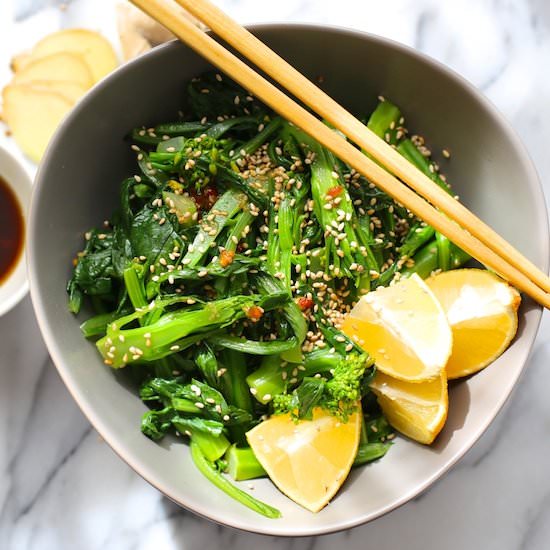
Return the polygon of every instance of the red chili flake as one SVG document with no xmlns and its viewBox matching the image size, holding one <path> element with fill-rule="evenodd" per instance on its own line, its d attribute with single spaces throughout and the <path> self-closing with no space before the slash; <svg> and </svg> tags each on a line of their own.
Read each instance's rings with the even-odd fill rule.
<svg viewBox="0 0 550 550">
<path fill-rule="evenodd" d="M 264 309 L 258 306 L 251 306 L 245 312 L 247 317 L 253 322 L 257 322 L 262 318 L 264 311 Z"/>
<path fill-rule="evenodd" d="M 339 185 L 337 185 L 328 189 L 327 194 L 329 198 L 333 199 L 340 195 L 344 191 L 344 187 Z"/>
<path fill-rule="evenodd" d="M 235 252 L 230 250 L 223 250 L 222 252 L 221 250 L 219 262 L 221 266 L 225 268 L 233 262 L 235 254 Z"/>
<path fill-rule="evenodd" d="M 301 297 L 297 299 L 297 304 L 302 311 L 305 311 L 312 308 L 314 304 L 313 300 L 310 298 L 305 297 Z"/>
<path fill-rule="evenodd" d="M 194 190 L 190 191 L 191 195 L 197 204 L 198 208 L 201 210 L 210 210 L 217 200 L 218 198 L 218 193 L 216 188 L 211 186 L 207 186 L 198 192 Z"/>
</svg>

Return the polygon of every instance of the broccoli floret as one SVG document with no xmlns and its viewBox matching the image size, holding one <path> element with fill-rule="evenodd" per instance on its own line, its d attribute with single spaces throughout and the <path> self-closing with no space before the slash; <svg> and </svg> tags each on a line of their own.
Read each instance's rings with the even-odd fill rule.
<svg viewBox="0 0 550 550">
<path fill-rule="evenodd" d="M 324 407 L 345 418 L 355 410 L 358 402 L 362 397 L 364 389 L 363 379 L 368 368 L 372 366 L 373 362 L 367 354 L 350 354 L 347 358 L 339 362 L 333 372 L 332 378 L 326 383 L 325 394 L 327 402 Z"/>
<path fill-rule="evenodd" d="M 365 382 L 370 379 L 373 362 L 371 358 L 366 354 L 353 353 L 338 361 L 331 372 L 332 376 L 329 380 L 321 377 L 305 377 L 302 382 L 292 393 L 276 395 L 273 400 L 274 414 L 290 413 L 294 419 L 311 419 L 313 408 L 321 407 L 344 421 L 356 410 L 357 404 L 369 388 Z"/>
</svg>

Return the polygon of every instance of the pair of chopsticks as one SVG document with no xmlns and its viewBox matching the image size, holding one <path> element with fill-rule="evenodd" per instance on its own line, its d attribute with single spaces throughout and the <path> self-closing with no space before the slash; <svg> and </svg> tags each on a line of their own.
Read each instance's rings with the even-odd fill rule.
<svg viewBox="0 0 550 550">
<path fill-rule="evenodd" d="M 543 306 L 550 309 L 550 278 L 510 244 L 464 206 L 444 191 L 356 118 L 243 27 L 238 24 L 208 0 L 174 0 L 222 39 L 337 129 L 371 156 L 375 162 L 272 84 L 210 36 L 186 19 L 172 2 L 167 0 L 129 0 L 134 4 L 172 32 L 181 40 L 282 116 L 299 127 L 389 195 L 483 264 L 494 271 Z"/>
</svg>

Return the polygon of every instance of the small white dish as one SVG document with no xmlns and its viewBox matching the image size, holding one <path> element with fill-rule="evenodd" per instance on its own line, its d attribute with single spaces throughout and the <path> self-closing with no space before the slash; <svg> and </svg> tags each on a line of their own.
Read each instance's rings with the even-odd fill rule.
<svg viewBox="0 0 550 550">
<path fill-rule="evenodd" d="M 0 176 L 12 191 L 19 204 L 20 210 L 23 217 L 23 249 L 6 278 L 0 281 L 0 317 L 8 312 L 27 294 L 29 288 L 27 274 L 27 267 L 25 251 L 25 246 L 28 208 L 30 203 L 32 184 L 31 177 L 25 168 L 7 150 L 0 146 Z"/>
</svg>

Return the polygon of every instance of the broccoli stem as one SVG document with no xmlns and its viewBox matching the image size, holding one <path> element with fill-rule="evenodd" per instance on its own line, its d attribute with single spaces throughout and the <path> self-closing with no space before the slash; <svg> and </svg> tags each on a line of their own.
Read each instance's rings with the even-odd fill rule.
<svg viewBox="0 0 550 550">
<path fill-rule="evenodd" d="M 207 460 L 214 462 L 223 456 L 226 452 L 230 445 L 229 441 L 227 439 L 223 434 L 217 436 L 198 430 L 193 430 L 185 421 L 185 419 L 179 419 L 172 422 L 173 426 L 183 435 L 190 435 L 192 443 L 196 443 L 200 448 L 201 452 Z"/>
<path fill-rule="evenodd" d="M 258 341 L 237 337 L 220 334 L 209 338 L 208 342 L 218 346 L 253 355 L 271 356 L 274 354 L 278 354 L 295 348 L 297 340 L 294 336 L 286 340 L 280 340 Z"/>
<path fill-rule="evenodd" d="M 198 349 L 195 355 L 195 363 L 208 384 L 216 389 L 219 388 L 219 378 L 218 374 L 219 366 L 217 359 L 213 351 L 209 345 L 205 343 Z"/>
<path fill-rule="evenodd" d="M 407 277 L 416 272 L 421 278 L 427 278 L 431 273 L 439 268 L 439 257 L 437 244 L 434 240 L 426 245 L 417 252 L 413 258 L 414 264 L 410 267 L 404 268 L 401 272 L 401 276 Z M 449 265 L 451 269 L 455 269 L 461 266 L 470 259 L 469 255 L 452 243 L 449 243 L 450 252 L 449 261 Z"/>
<path fill-rule="evenodd" d="M 220 353 L 221 362 L 226 371 L 220 379 L 221 391 L 228 403 L 249 412 L 253 411 L 251 396 L 248 386 L 245 379 L 247 370 L 246 361 L 244 355 L 237 351 L 226 349 Z"/>
<path fill-rule="evenodd" d="M 281 126 L 283 121 L 280 117 L 276 117 L 268 123 L 265 127 L 246 143 L 241 146 L 239 150 L 231 159 L 235 160 L 244 156 L 252 154 L 267 141 L 274 133 L 278 131 Z"/>
<path fill-rule="evenodd" d="M 142 279 L 140 279 L 137 271 L 138 267 L 132 264 L 124 270 L 123 275 L 125 285 L 131 302 L 135 309 L 146 307 L 148 304 L 146 297 Z"/>
<path fill-rule="evenodd" d="M 212 462 L 208 461 L 197 442 L 192 439 L 190 444 L 191 456 L 196 466 L 203 475 L 212 483 L 232 498 L 256 512 L 273 519 L 281 517 L 280 511 L 256 499 L 247 493 L 235 486 L 219 472 Z"/>
<path fill-rule="evenodd" d="M 364 417 L 362 417 L 361 422 L 361 428 L 359 445 L 363 445 L 368 443 L 368 438 L 367 429 Z"/>
<path fill-rule="evenodd" d="M 246 198 L 244 194 L 229 188 L 216 202 L 211 210 L 211 214 L 205 217 L 206 221 L 202 222 L 193 243 L 189 248 L 181 264 L 191 267 L 196 266 L 203 258 L 209 250 L 212 244 L 216 242 L 217 237 L 226 225 L 228 221 L 246 204 Z"/>
<path fill-rule="evenodd" d="M 161 124 L 155 127 L 152 133 L 148 132 L 143 128 L 137 128 L 133 130 L 130 136 L 132 141 L 139 143 L 150 145 L 156 145 L 163 142 L 163 136 L 166 135 L 173 137 L 174 136 L 192 136 L 200 132 L 203 132 L 208 129 L 211 125 L 210 123 L 203 124 L 200 122 L 179 122 L 177 123 L 171 123 Z"/>
<path fill-rule="evenodd" d="M 436 242 L 438 250 L 438 265 L 440 270 L 446 271 L 450 269 L 451 265 L 451 252 L 450 247 L 451 241 L 445 236 L 439 232 L 436 232 L 435 237 Z"/>
<path fill-rule="evenodd" d="M 295 244 L 299 246 L 299 243 L 295 243 L 293 238 L 295 217 L 294 212 L 291 206 L 291 200 L 287 197 L 281 201 L 277 214 L 278 218 L 277 231 L 279 242 L 280 250 L 278 271 L 283 274 L 282 280 L 290 293 L 291 277 L 291 263 L 292 249 Z"/>
<path fill-rule="evenodd" d="M 277 225 L 275 221 L 277 213 L 272 202 L 269 207 L 269 224 L 267 238 L 267 248 L 266 269 L 273 277 L 279 271 L 278 264 L 280 257 L 280 239 L 278 234 Z"/>
<path fill-rule="evenodd" d="M 405 139 L 397 145 L 398 152 L 428 177 L 448 193 L 454 195 L 447 182 L 443 180 L 437 172 L 433 168 L 432 164 L 428 158 L 423 155 L 410 139 Z"/>
<path fill-rule="evenodd" d="M 263 297 L 258 295 L 244 296 L 241 295 L 210 302 L 197 309 L 188 308 L 164 313 L 156 322 L 138 328 L 122 329 L 125 325 L 148 314 L 154 313 L 158 309 L 162 310 L 166 305 L 160 304 L 145 308 L 133 314 L 121 318 L 108 326 L 106 336 L 99 340 L 96 344 L 106 363 L 118 369 L 131 362 L 154 360 L 165 355 L 170 351 L 175 352 L 180 351 L 181 347 L 178 341 L 187 337 L 191 338 L 196 337 L 195 341 L 212 336 L 206 332 L 227 326 L 244 317 L 249 308 L 255 305 L 268 309 L 276 308 L 281 305 L 289 298 L 285 295 Z"/>
<path fill-rule="evenodd" d="M 404 260 L 413 257 L 416 251 L 434 238 L 435 231 L 432 227 L 418 223 L 411 228 L 405 240 L 399 250 L 400 258 Z M 398 262 L 394 262 L 388 269 L 384 270 L 376 281 L 376 287 L 389 285 L 397 272 L 398 272 Z"/>
<path fill-rule="evenodd" d="M 267 403 L 276 395 L 283 393 L 286 387 L 286 379 L 288 376 L 288 368 L 282 366 L 282 362 L 279 355 L 269 355 L 264 358 L 259 368 L 247 376 L 246 381 L 251 390 L 258 401 L 263 404 Z"/>
<path fill-rule="evenodd" d="M 253 413 L 253 404 L 249 386 L 246 382 L 247 366 L 244 354 L 230 349 L 223 349 L 219 354 L 220 362 L 225 372 L 220 376 L 219 389 L 228 403 L 246 412 Z M 239 443 L 245 441 L 245 434 L 250 425 L 238 424 L 240 425 L 230 426 L 229 430 L 231 441 Z"/>
<path fill-rule="evenodd" d="M 201 409 L 195 405 L 195 403 L 187 399 L 181 398 L 173 397 L 170 402 L 172 407 L 177 411 L 192 414 L 196 414 L 201 412 Z"/>
<path fill-rule="evenodd" d="M 395 141 L 395 131 L 393 131 L 398 125 L 401 117 L 401 113 L 398 107 L 389 101 L 385 100 L 386 101 L 380 101 L 368 120 L 367 127 L 379 137 L 391 143 Z"/>
<path fill-rule="evenodd" d="M 399 250 L 400 256 L 410 258 L 416 251 L 433 238 L 435 231 L 432 227 L 427 225 L 423 226 L 419 224 L 415 224 L 410 230 Z"/>
<path fill-rule="evenodd" d="M 98 336 L 103 336 L 107 330 L 107 326 L 114 321 L 120 316 L 120 312 L 102 313 L 90 318 L 81 324 L 80 328 L 83 334 L 86 338 L 90 338 Z"/>
<path fill-rule="evenodd" d="M 249 229 L 254 220 L 254 216 L 248 211 L 244 211 L 238 216 L 237 221 L 229 233 L 225 244 L 224 248 L 229 251 L 235 252 L 237 248 L 238 243 L 245 235 L 247 228 Z"/>
<path fill-rule="evenodd" d="M 227 471 L 232 478 L 237 481 L 243 481 L 267 476 L 266 472 L 257 459 L 254 453 L 250 447 L 239 447 L 233 443 L 229 448 L 225 456 L 227 463 Z"/>
<path fill-rule="evenodd" d="M 295 336 L 297 341 L 295 346 L 287 351 L 282 351 L 282 359 L 291 362 L 301 362 L 302 358 L 302 354 L 301 347 L 306 337 L 307 331 L 307 322 L 302 312 L 294 300 L 289 299 L 283 307 L 283 312 L 286 319 L 294 331 Z M 261 295 L 269 296 L 281 292 L 282 286 L 278 280 L 271 276 L 265 273 L 259 273 L 253 278 Z"/>
<path fill-rule="evenodd" d="M 304 355 L 304 364 L 305 370 L 300 372 L 304 376 L 312 376 L 317 373 L 327 372 L 334 368 L 342 359 L 342 355 L 327 348 L 323 348 L 311 352 Z"/>
</svg>

